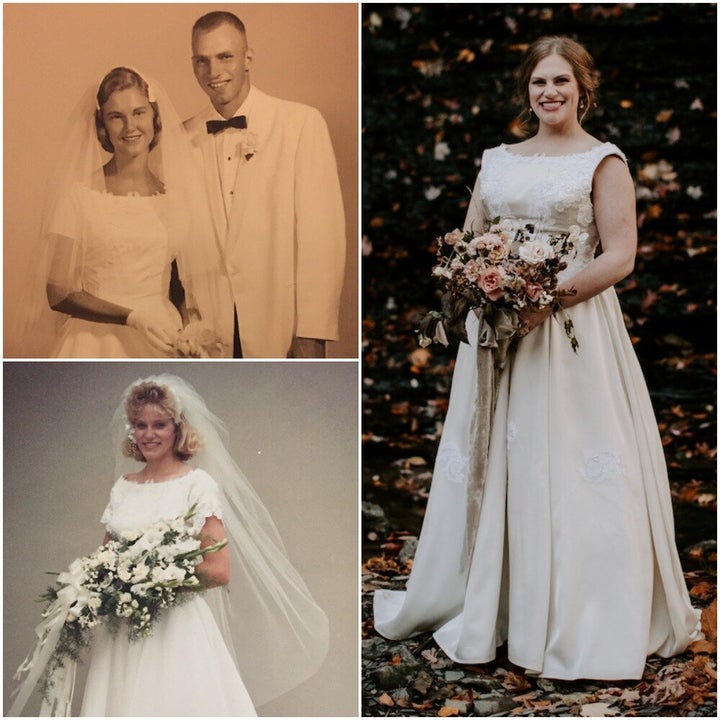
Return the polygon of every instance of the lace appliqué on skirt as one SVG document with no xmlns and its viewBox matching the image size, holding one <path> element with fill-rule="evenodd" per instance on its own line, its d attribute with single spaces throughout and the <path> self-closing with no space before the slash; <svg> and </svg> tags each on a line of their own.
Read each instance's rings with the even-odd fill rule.
<svg viewBox="0 0 720 720">
<path fill-rule="evenodd" d="M 455 483 L 466 484 L 469 471 L 469 458 L 467 454 L 462 453 L 458 444 L 451 442 L 446 442 L 440 449 L 436 457 L 434 472 L 435 477 L 443 477 Z"/>
<path fill-rule="evenodd" d="M 507 450 L 510 451 L 511 447 L 516 439 L 518 431 L 517 426 L 515 422 L 510 419 L 507 423 L 506 438 L 506 442 Z"/>
<path fill-rule="evenodd" d="M 583 465 L 580 469 L 580 476 L 587 482 L 593 484 L 613 484 L 618 482 L 624 476 L 624 470 L 620 456 L 616 453 L 612 451 L 602 451 L 594 454 L 590 453 L 584 453 Z"/>
</svg>

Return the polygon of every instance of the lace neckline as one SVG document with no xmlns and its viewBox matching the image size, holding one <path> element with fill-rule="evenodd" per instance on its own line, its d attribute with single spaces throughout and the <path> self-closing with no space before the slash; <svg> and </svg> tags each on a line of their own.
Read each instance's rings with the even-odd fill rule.
<svg viewBox="0 0 720 720">
<path fill-rule="evenodd" d="M 519 158 L 528 159 L 538 158 L 545 159 L 569 158 L 578 157 L 592 153 L 601 148 L 605 147 L 611 143 L 603 142 L 586 150 L 574 153 L 569 153 L 554 155 L 549 155 L 545 153 L 540 153 L 524 154 L 513 152 L 509 149 L 511 147 L 507 144 L 501 142 L 500 149 L 502 150 L 508 155 Z"/>
<path fill-rule="evenodd" d="M 171 477 L 160 481 L 156 481 L 152 479 L 142 482 L 135 480 L 130 480 L 126 475 L 122 475 L 121 478 L 126 483 L 137 486 L 159 486 L 185 479 L 197 470 L 197 468 L 190 468 L 182 474 Z"/>
<path fill-rule="evenodd" d="M 148 195 L 144 195 L 135 191 L 124 194 L 120 194 L 114 193 L 107 189 L 92 189 L 107 197 L 126 199 L 124 198 L 137 199 L 152 199 L 164 197 L 165 193 L 157 191 Z"/>
</svg>

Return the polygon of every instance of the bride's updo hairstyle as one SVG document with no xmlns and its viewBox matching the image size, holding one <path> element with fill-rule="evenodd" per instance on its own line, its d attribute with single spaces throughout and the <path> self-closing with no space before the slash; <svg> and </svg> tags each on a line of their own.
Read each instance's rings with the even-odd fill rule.
<svg viewBox="0 0 720 720">
<path fill-rule="evenodd" d="M 176 429 L 176 435 L 174 447 L 175 456 L 184 462 L 194 456 L 201 449 L 202 441 L 200 434 L 185 419 L 181 408 L 173 395 L 167 387 L 151 382 L 140 382 L 131 388 L 125 400 L 125 411 L 130 430 L 128 436 L 123 440 L 122 449 L 123 454 L 141 462 L 145 460 L 137 445 L 132 438 L 132 427 L 140 412 L 143 407 L 151 404 L 157 406 L 173 419 Z"/>
<path fill-rule="evenodd" d="M 593 58 L 583 45 L 565 36 L 543 36 L 530 45 L 515 72 L 516 88 L 522 107 L 519 117 L 524 126 L 529 126 L 529 120 L 536 121 L 531 111 L 528 87 L 533 72 L 540 61 L 551 55 L 558 55 L 567 61 L 570 65 L 579 88 L 578 120 L 581 124 L 590 110 L 597 105 L 597 92 L 599 81 Z"/>
<path fill-rule="evenodd" d="M 110 153 L 114 153 L 114 148 L 109 139 L 108 133 L 105 127 L 102 112 L 103 106 L 114 92 L 134 87 L 138 88 L 147 98 L 153 110 L 153 122 L 154 136 L 149 145 L 149 151 L 157 145 L 162 125 L 157 103 L 151 96 L 148 83 L 134 70 L 124 67 L 116 67 L 109 72 L 100 83 L 97 93 L 97 106 L 95 114 L 95 122 L 98 139 L 103 149 Z"/>
</svg>

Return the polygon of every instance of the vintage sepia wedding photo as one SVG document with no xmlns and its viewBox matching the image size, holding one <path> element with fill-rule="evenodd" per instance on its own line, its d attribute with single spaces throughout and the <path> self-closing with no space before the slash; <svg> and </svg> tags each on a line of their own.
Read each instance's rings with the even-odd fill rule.
<svg viewBox="0 0 720 720">
<path fill-rule="evenodd" d="M 354 4 L 141 4 L 51 4 L 9 4 L 4 7 L 5 100 L 4 357 L 116 358 L 203 357 L 268 358 L 357 358 L 358 7 Z M 32 82 L 27 82 L 27 52 L 32 53 Z"/>
</svg>

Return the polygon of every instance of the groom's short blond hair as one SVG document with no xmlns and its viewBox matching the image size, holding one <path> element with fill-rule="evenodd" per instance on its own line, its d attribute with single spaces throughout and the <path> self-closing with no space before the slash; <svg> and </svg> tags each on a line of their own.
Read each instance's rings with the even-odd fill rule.
<svg viewBox="0 0 720 720">
<path fill-rule="evenodd" d="M 192 30 L 193 35 L 197 32 L 203 32 L 215 29 L 223 24 L 228 24 L 234 27 L 247 39 L 247 35 L 244 23 L 233 13 L 225 11 L 214 11 L 201 16 L 194 24 Z"/>
</svg>

